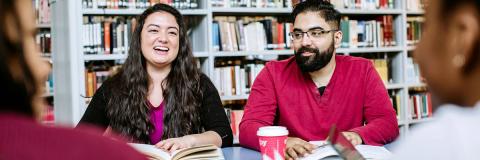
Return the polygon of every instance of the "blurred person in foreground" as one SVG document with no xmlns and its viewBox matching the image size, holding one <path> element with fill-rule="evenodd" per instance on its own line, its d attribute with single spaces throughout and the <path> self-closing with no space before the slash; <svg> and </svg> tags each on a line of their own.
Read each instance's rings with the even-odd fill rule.
<svg viewBox="0 0 480 160">
<path fill-rule="evenodd" d="M 420 125 L 412 131 L 410 136 L 400 142 L 398 148 L 393 149 L 397 159 L 403 160 L 422 159 L 460 159 L 464 160 L 473 159 L 479 159 L 480 155 L 479 149 L 480 139 L 478 135 L 480 131 L 480 12 L 480 0 L 436 0 L 429 2 L 426 14 L 426 23 L 422 39 L 414 53 L 414 57 L 418 62 L 421 72 L 425 78 L 431 92 L 441 106 L 434 107 L 434 121 Z"/>
</svg>

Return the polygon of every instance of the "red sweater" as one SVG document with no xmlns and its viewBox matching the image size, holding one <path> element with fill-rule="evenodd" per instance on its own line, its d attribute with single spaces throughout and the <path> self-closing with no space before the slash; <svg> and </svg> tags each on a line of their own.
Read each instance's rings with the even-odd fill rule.
<svg viewBox="0 0 480 160">
<path fill-rule="evenodd" d="M 370 61 L 366 59 L 347 56 L 335 56 L 336 62 L 336 67 L 332 77 L 322 96 L 308 74 L 303 74 L 298 67 L 293 57 L 282 61 L 274 61 L 267 63 L 265 68 L 258 75 L 253 85 L 240 126 L 240 145 L 259 150 L 258 140 L 256 133 L 259 127 L 273 125 L 286 126 L 291 137 L 298 137 L 307 141 L 325 139 L 332 124 L 336 124 L 339 131 L 352 131 L 358 133 L 363 140 L 364 144 L 375 145 L 383 145 L 393 141 L 399 133 L 396 115 L 383 82 Z"/>
<path fill-rule="evenodd" d="M 12 113 L 0 113 L 0 159 L 17 160 L 29 159 L 30 160 L 98 160 L 106 160 L 110 159 L 121 160 L 143 160 L 147 158 L 123 142 L 104 137 L 92 130 L 87 131 L 83 130 L 78 130 L 56 127 L 48 127 L 38 124 L 31 118 L 23 115 Z"/>
</svg>

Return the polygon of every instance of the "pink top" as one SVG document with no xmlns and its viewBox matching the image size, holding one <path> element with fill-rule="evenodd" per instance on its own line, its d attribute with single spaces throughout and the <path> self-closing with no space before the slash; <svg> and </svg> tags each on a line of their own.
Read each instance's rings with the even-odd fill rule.
<svg viewBox="0 0 480 160">
<path fill-rule="evenodd" d="M 332 124 L 336 124 L 339 131 L 352 131 L 359 134 L 365 144 L 374 145 L 383 145 L 395 140 L 399 133 L 395 111 L 390 101 L 386 88 L 372 64 L 368 59 L 336 55 L 336 67 L 333 75 L 323 94 L 319 93 L 318 89 L 308 74 L 303 74 L 298 67 L 294 57 L 286 60 L 269 62 L 259 74 L 254 82 L 249 98 L 245 107 L 244 115 L 240 124 L 240 145 L 259 150 L 258 140 L 256 133 L 259 127 L 274 125 L 286 126 L 290 136 L 301 138 L 308 141 L 325 139 Z"/>
<path fill-rule="evenodd" d="M 80 160 L 95 159 L 108 160 L 112 159 L 119 160 L 146 160 L 147 158 L 129 146 L 123 141 L 102 136 L 103 131 L 96 128 L 91 128 L 83 125 L 80 129 L 76 129 L 46 126 L 39 124 L 31 117 L 16 113 L 4 113 L 4 111 L 0 111 L 0 159 L 17 160 L 23 160 L 27 159 L 32 160 L 66 160 Z"/>
<path fill-rule="evenodd" d="M 152 105 L 150 101 L 148 101 L 148 104 L 151 109 L 150 115 L 151 121 L 152 122 L 154 126 L 154 130 L 151 131 L 149 135 L 150 141 L 151 144 L 155 144 L 161 141 L 163 133 L 163 119 L 164 103 L 162 102 L 159 106 L 155 107 Z"/>
</svg>

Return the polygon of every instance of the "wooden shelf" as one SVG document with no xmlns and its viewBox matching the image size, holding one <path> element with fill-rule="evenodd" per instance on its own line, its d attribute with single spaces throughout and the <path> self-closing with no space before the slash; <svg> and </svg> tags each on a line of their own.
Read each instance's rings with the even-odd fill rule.
<svg viewBox="0 0 480 160">
<path fill-rule="evenodd" d="M 37 26 L 37 28 L 42 29 L 50 29 L 51 28 L 51 24 L 36 24 Z"/>
<path fill-rule="evenodd" d="M 95 54 L 91 55 L 84 55 L 84 60 L 87 61 L 92 61 L 109 60 L 122 60 L 126 59 L 127 55 L 128 54 Z"/>
<path fill-rule="evenodd" d="M 267 14 L 289 14 L 293 11 L 292 10 L 291 8 L 255 8 L 237 7 L 228 8 L 224 7 L 212 7 L 211 11 L 215 14 L 216 13 L 227 13 L 232 14 L 230 13 L 252 14 L 256 14 L 260 13 Z"/>
<path fill-rule="evenodd" d="M 265 50 L 263 51 L 221 51 L 215 52 L 212 54 L 216 57 L 224 57 L 241 56 L 248 56 L 267 55 L 293 55 L 293 50 Z"/>
<path fill-rule="evenodd" d="M 339 48 L 335 51 L 338 53 L 370 53 L 387 52 L 401 52 L 403 51 L 403 47 L 395 46 L 393 47 L 380 47 L 374 48 L 370 47 L 362 48 Z"/>
<path fill-rule="evenodd" d="M 248 99 L 248 96 L 250 95 L 236 95 L 234 96 L 221 96 L 221 100 L 223 101 L 232 100 L 244 100 Z"/>
<path fill-rule="evenodd" d="M 417 124 L 425 122 L 428 122 L 434 120 L 434 118 L 430 117 L 426 118 L 419 119 L 411 120 L 410 120 L 409 124 Z"/>
<path fill-rule="evenodd" d="M 403 10 L 399 9 L 377 9 L 373 10 L 363 9 L 337 9 L 341 14 L 350 15 L 399 15 L 403 13 Z"/>
<path fill-rule="evenodd" d="M 386 88 L 389 89 L 401 89 L 405 86 L 403 84 L 399 83 L 390 83 L 386 85 Z"/>
<path fill-rule="evenodd" d="M 85 15 L 140 15 L 146 9 L 83 9 L 83 10 L 82 14 Z M 207 10 L 203 9 L 187 9 L 183 10 L 180 10 L 181 14 L 184 15 L 206 15 L 208 14 Z"/>
<path fill-rule="evenodd" d="M 425 13 L 426 12 L 422 10 L 418 10 L 416 11 L 407 11 L 407 15 L 424 15 Z"/>
</svg>

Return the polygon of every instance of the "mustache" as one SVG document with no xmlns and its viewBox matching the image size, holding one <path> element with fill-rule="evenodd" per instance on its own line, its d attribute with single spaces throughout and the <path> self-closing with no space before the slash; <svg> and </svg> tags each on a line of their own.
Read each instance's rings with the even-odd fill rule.
<svg viewBox="0 0 480 160">
<path fill-rule="evenodd" d="M 298 55 L 299 55 L 305 52 L 315 53 L 315 54 L 319 53 L 319 49 L 306 47 L 302 47 L 295 53 Z"/>
</svg>

